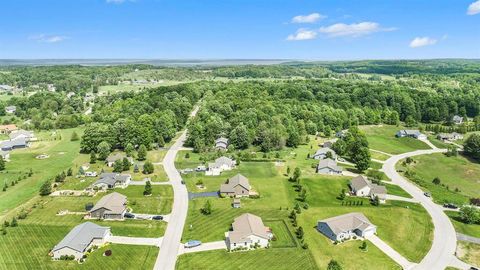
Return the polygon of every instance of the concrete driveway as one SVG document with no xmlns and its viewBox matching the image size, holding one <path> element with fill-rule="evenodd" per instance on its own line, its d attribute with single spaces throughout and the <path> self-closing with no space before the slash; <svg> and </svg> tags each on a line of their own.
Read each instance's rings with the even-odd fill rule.
<svg viewBox="0 0 480 270">
<path fill-rule="evenodd" d="M 389 194 L 387 194 L 386 197 L 387 200 L 393 200 L 409 202 L 415 203 L 419 203 L 418 199 L 417 201 L 416 199 L 403 197 Z"/>
<path fill-rule="evenodd" d="M 107 242 L 119 244 L 136 245 L 140 245 L 155 246 L 160 247 L 160 246 L 162 242 L 162 237 L 158 238 L 149 238 L 135 237 L 115 236 L 110 236 Z"/>
<path fill-rule="evenodd" d="M 185 248 L 182 244 L 179 248 L 178 252 L 180 256 L 180 254 L 197 252 L 213 250 L 226 250 L 227 248 L 225 241 L 215 241 L 217 242 L 212 242 L 204 243 L 201 245 L 196 247 L 190 248 Z"/>
<path fill-rule="evenodd" d="M 386 243 L 375 235 L 373 235 L 367 238 L 367 239 L 377 247 L 383 252 L 391 258 L 397 263 L 404 269 L 406 270 L 413 269 L 413 268 L 416 264 L 409 261 L 396 251 L 392 248 Z"/>
<path fill-rule="evenodd" d="M 480 238 L 478 238 L 470 236 L 463 234 L 457 233 L 457 238 L 459 241 L 463 241 L 478 244 L 480 244 Z"/>
</svg>

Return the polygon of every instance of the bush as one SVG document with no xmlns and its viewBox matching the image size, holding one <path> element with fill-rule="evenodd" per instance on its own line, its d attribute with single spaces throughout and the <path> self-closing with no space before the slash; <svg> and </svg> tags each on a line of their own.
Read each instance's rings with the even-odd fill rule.
<svg viewBox="0 0 480 270">
<path fill-rule="evenodd" d="M 106 250 L 104 253 L 105 257 L 106 255 L 107 257 L 112 255 L 112 251 L 110 250 Z"/>
</svg>

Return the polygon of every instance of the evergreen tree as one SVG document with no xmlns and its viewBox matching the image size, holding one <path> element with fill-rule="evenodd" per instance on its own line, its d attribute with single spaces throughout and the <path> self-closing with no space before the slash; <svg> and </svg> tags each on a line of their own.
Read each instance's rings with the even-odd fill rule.
<svg viewBox="0 0 480 270">
<path fill-rule="evenodd" d="M 143 173 L 146 174 L 150 174 L 154 172 L 154 168 L 153 164 L 149 161 L 146 161 L 144 164 L 143 169 Z"/>
<path fill-rule="evenodd" d="M 44 182 L 40 188 L 40 192 L 39 192 L 41 196 L 46 196 L 52 193 L 52 184 L 50 180 L 48 180 Z"/>
<path fill-rule="evenodd" d="M 90 164 L 95 164 L 97 159 L 96 157 L 96 153 L 92 150 L 90 153 Z"/>
<path fill-rule="evenodd" d="M 118 159 L 120 160 L 116 160 L 113 165 L 113 172 L 117 172 L 118 173 L 122 172 L 124 167 L 123 168 L 123 164 L 122 160 Z"/>
<path fill-rule="evenodd" d="M 152 186 L 149 180 L 148 182 L 147 180 L 143 194 L 144 195 L 151 195 L 152 193 Z"/>
<path fill-rule="evenodd" d="M 146 146 L 142 144 L 142 146 L 141 144 L 138 150 L 137 157 L 138 160 L 145 160 L 147 155 L 147 150 Z"/>
<path fill-rule="evenodd" d="M 130 169 L 131 164 L 128 158 L 126 157 L 124 157 L 123 160 L 123 165 L 122 163 L 123 169 L 123 171 L 129 171 Z"/>
<path fill-rule="evenodd" d="M 97 146 L 98 158 L 98 159 L 104 161 L 109 155 L 111 150 L 111 146 L 108 142 L 104 141 L 103 141 Z"/>
<path fill-rule="evenodd" d="M 343 269 L 339 263 L 335 260 L 332 259 L 332 261 L 331 259 L 329 263 L 328 262 L 327 270 L 341 270 Z"/>
<path fill-rule="evenodd" d="M 79 139 L 79 138 L 78 134 L 74 131 L 71 136 L 71 139 L 69 140 L 74 141 L 78 141 Z"/>
<path fill-rule="evenodd" d="M 5 169 L 5 162 L 2 156 L 0 156 L 0 171 L 6 170 Z"/>
<path fill-rule="evenodd" d="M 132 157 L 134 152 L 134 148 L 132 144 L 130 143 L 128 143 L 125 148 L 125 150 L 127 157 Z"/>
</svg>

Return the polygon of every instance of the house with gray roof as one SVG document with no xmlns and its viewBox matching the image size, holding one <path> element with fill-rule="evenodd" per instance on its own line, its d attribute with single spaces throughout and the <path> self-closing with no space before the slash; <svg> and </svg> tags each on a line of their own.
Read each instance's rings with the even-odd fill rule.
<svg viewBox="0 0 480 270">
<path fill-rule="evenodd" d="M 236 197 L 240 197 L 249 196 L 250 194 L 251 186 L 250 186 L 248 178 L 240 174 L 237 174 L 227 180 L 227 183 L 221 185 L 220 189 L 220 193 L 225 196 Z"/>
<path fill-rule="evenodd" d="M 106 161 L 107 166 L 112 167 L 114 166 L 115 161 L 120 160 L 124 160 L 122 159 L 126 157 L 128 161 L 129 159 L 130 164 L 133 164 L 134 162 L 133 158 L 132 157 L 128 157 L 124 154 L 120 153 L 117 153 L 110 155 L 106 158 L 105 163 Z"/>
<path fill-rule="evenodd" d="M 377 227 L 371 223 L 365 215 L 357 212 L 356 212 L 346 214 L 322 220 L 318 221 L 317 226 L 317 230 L 333 241 L 339 241 L 339 242 L 350 239 L 355 236 L 358 237 L 367 237 L 375 234 Z"/>
<path fill-rule="evenodd" d="M 29 147 L 29 144 L 26 139 L 22 137 L 19 137 L 12 140 L 4 141 L 0 143 L 0 150 L 5 151 L 10 151 L 16 149 Z"/>
<path fill-rule="evenodd" d="M 230 158 L 223 156 L 218 158 L 213 163 L 209 163 L 208 166 L 207 170 L 205 171 L 205 175 L 210 176 L 216 176 L 221 174 L 221 172 L 226 171 L 232 170 L 235 166 L 236 165 L 236 161 Z"/>
<path fill-rule="evenodd" d="M 96 187 L 100 189 L 112 189 L 117 187 L 124 188 L 128 187 L 129 184 L 131 180 L 131 175 L 127 174 L 111 173 L 104 173 L 100 174 L 99 178 L 93 185 L 93 187 Z"/>
<path fill-rule="evenodd" d="M 319 149 L 311 156 L 311 158 L 316 159 L 323 159 L 327 158 L 328 153 L 330 153 L 332 159 L 336 159 L 337 156 L 334 150 L 333 150 L 328 147 L 323 147 Z"/>
<path fill-rule="evenodd" d="M 339 166 L 338 166 L 336 161 L 329 158 L 327 158 L 319 161 L 316 172 L 320 174 L 337 175 L 341 175 L 343 171 L 343 168 Z"/>
<path fill-rule="evenodd" d="M 457 125 L 459 125 L 463 123 L 464 118 L 458 115 L 454 115 L 452 118 L 453 123 Z"/>
<path fill-rule="evenodd" d="M 80 260 L 90 247 L 95 246 L 100 246 L 106 243 L 111 235 L 110 228 L 97 225 L 91 222 L 85 222 L 74 227 L 51 251 L 53 258 L 57 260 L 62 258 L 65 256 L 74 256 L 76 260 Z"/>
<path fill-rule="evenodd" d="M 367 177 L 360 175 L 355 177 L 351 180 L 349 185 L 351 190 L 351 193 L 356 196 L 365 197 L 369 197 L 373 199 L 378 196 L 380 203 L 385 203 L 386 199 L 387 191 L 386 187 L 372 183 Z"/>
<path fill-rule="evenodd" d="M 91 218 L 102 219 L 123 219 L 127 209 L 127 197 L 117 192 L 113 192 L 113 193 L 106 195 L 99 200 L 95 205 L 89 212 L 88 216 Z"/>
<path fill-rule="evenodd" d="M 268 247 L 269 241 L 273 235 L 270 229 L 264 225 L 262 219 L 254 214 L 246 213 L 236 218 L 232 224 L 232 230 L 225 233 L 225 237 L 227 246 L 229 250 L 242 249 L 250 249 L 256 247 Z"/>
<path fill-rule="evenodd" d="M 221 137 L 215 140 L 215 149 L 220 150 L 227 150 L 228 146 L 228 139 L 224 137 Z"/>
<path fill-rule="evenodd" d="M 427 139 L 427 137 L 424 133 L 423 135 L 419 130 L 400 130 L 396 133 L 396 137 L 399 138 L 407 137 L 423 140 Z"/>
<path fill-rule="evenodd" d="M 29 131 L 21 129 L 10 133 L 9 136 L 10 140 L 13 140 L 19 138 L 26 138 L 24 139 L 28 142 L 29 141 L 35 140 L 34 133 L 31 131 Z"/>
<path fill-rule="evenodd" d="M 464 138 L 464 136 L 463 135 L 456 132 L 451 132 L 453 133 L 440 133 L 437 135 L 437 139 L 444 141 L 451 141 L 460 140 Z"/>
<path fill-rule="evenodd" d="M 9 106 L 5 107 L 5 109 L 6 113 L 11 114 L 15 113 L 16 111 L 16 106 Z"/>
</svg>

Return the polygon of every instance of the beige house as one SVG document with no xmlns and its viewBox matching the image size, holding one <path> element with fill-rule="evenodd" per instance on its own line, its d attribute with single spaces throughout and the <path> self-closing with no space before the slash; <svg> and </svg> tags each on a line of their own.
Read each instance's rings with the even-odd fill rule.
<svg viewBox="0 0 480 270">
<path fill-rule="evenodd" d="M 361 213 L 354 212 L 318 221 L 317 230 L 329 238 L 333 241 L 340 241 L 347 240 L 355 236 L 358 237 L 367 237 L 372 235 L 376 233 L 376 226 L 371 223 L 366 216 Z"/>
<path fill-rule="evenodd" d="M 127 156 L 126 155 L 119 153 L 115 153 L 115 154 L 108 156 L 105 161 L 106 161 L 107 166 L 112 167 L 114 166 L 115 161 L 119 160 L 123 160 L 123 158 L 127 158 L 131 165 L 132 163 L 133 165 L 133 158 L 131 157 L 125 157 Z"/>
<path fill-rule="evenodd" d="M 10 134 L 10 133 L 18 130 L 17 126 L 14 124 L 10 124 L 6 125 L 0 125 L 0 134 Z"/>
<path fill-rule="evenodd" d="M 220 193 L 225 196 L 237 197 L 241 197 L 248 196 L 250 195 L 251 185 L 250 187 L 249 181 L 246 177 L 240 174 L 238 174 L 228 179 L 228 180 L 226 184 L 222 184 L 220 188 Z"/>
<path fill-rule="evenodd" d="M 232 230 L 225 233 L 226 243 L 229 250 L 242 249 L 250 249 L 256 247 L 268 247 L 269 241 L 273 235 L 270 229 L 264 225 L 262 219 L 257 216 L 252 214 L 246 213 L 234 219 L 234 221 L 232 224 Z"/>
<path fill-rule="evenodd" d="M 349 184 L 351 191 L 353 195 L 361 197 L 369 197 L 373 199 L 378 196 L 380 203 L 385 203 L 386 200 L 387 190 L 385 186 L 374 184 L 364 176 L 360 175 L 353 178 Z"/>
<path fill-rule="evenodd" d="M 112 189 L 117 187 L 124 188 L 128 187 L 129 184 L 131 180 L 131 175 L 127 174 L 111 173 L 104 173 L 100 174 L 99 179 L 91 186 L 101 189 Z"/>
<path fill-rule="evenodd" d="M 74 227 L 52 250 L 52 257 L 57 260 L 62 258 L 62 256 L 74 256 L 76 260 L 80 260 L 90 247 L 95 246 L 100 246 L 104 244 L 108 241 L 108 237 L 111 236 L 110 228 L 97 225 L 91 222 L 85 222 Z"/>
<path fill-rule="evenodd" d="M 222 150 L 226 151 L 228 147 L 228 139 L 224 137 L 221 137 L 215 140 L 215 149 L 220 150 Z"/>
<path fill-rule="evenodd" d="M 99 200 L 95 205 L 89 212 L 89 218 L 106 219 L 119 219 L 119 220 L 123 219 L 127 208 L 127 197 L 117 192 L 113 192 L 113 193 L 106 195 Z"/>
</svg>

